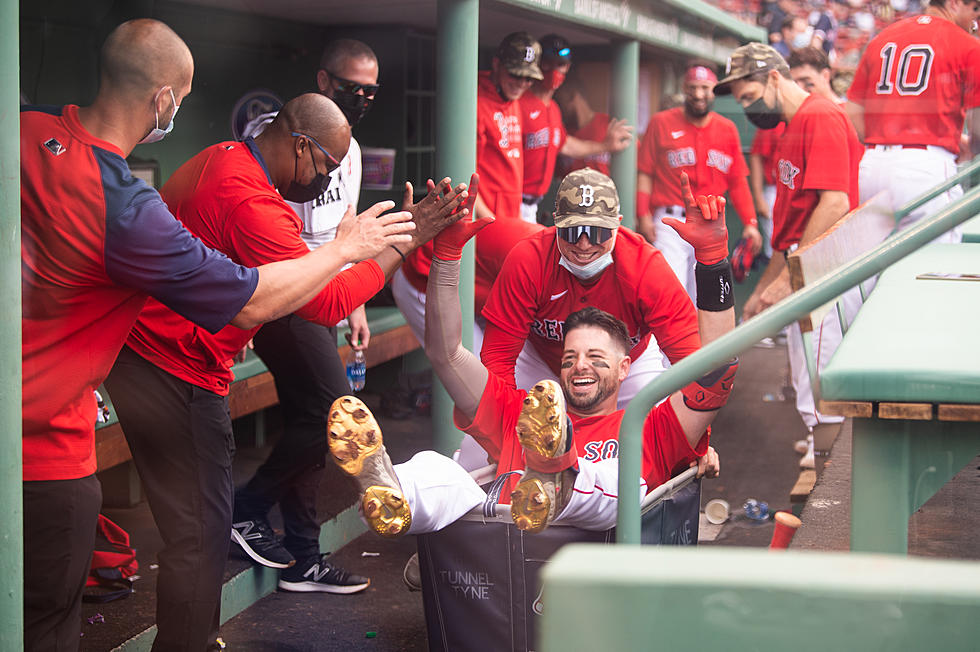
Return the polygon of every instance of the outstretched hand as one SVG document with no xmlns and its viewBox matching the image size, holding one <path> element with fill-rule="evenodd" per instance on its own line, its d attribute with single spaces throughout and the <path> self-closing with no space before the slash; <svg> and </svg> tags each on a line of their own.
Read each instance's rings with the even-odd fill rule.
<svg viewBox="0 0 980 652">
<path fill-rule="evenodd" d="M 695 200 L 687 173 L 681 173 L 681 190 L 685 205 L 686 221 L 682 222 L 677 219 L 665 216 L 662 221 L 675 229 L 682 238 L 694 248 L 697 261 L 706 265 L 714 265 L 728 256 L 728 235 L 724 212 L 726 201 L 723 197 L 715 195 L 699 195 Z"/>
<path fill-rule="evenodd" d="M 411 182 L 406 182 L 403 203 L 403 210 L 410 212 L 417 227 L 414 237 L 413 246 L 419 246 L 430 240 L 443 229 L 469 213 L 463 206 L 469 196 L 466 184 L 460 184 L 453 188 L 450 180 L 447 176 L 437 184 L 428 180 L 428 194 L 417 203 L 413 203 L 413 188 Z"/>
<path fill-rule="evenodd" d="M 478 191 L 479 179 L 478 174 L 472 174 L 469 186 L 469 195 L 458 210 L 463 214 L 462 218 L 440 232 L 433 241 L 433 256 L 446 261 L 461 260 L 463 246 L 481 230 L 494 221 L 493 216 L 486 216 L 472 221 L 467 217 L 470 213 Z"/>
</svg>

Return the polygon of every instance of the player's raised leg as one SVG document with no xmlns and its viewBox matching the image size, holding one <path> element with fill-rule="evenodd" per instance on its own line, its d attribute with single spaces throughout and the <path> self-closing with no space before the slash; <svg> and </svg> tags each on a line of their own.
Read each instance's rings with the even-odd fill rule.
<svg viewBox="0 0 980 652">
<path fill-rule="evenodd" d="M 525 473 L 511 495 L 511 509 L 512 519 L 519 529 L 540 533 L 559 514 L 568 502 L 574 482 L 577 457 L 571 425 L 566 415 L 565 397 L 558 383 L 552 380 L 542 380 L 535 384 L 524 400 L 516 428 L 525 456 Z"/>
<path fill-rule="evenodd" d="M 379 535 L 392 538 L 407 532 L 411 524 L 411 511 L 384 446 L 381 430 L 374 416 L 362 401 L 352 396 L 344 396 L 333 402 L 328 419 L 328 443 L 332 458 L 343 471 L 356 479 L 362 492 L 361 504 L 364 516 L 371 528 Z"/>
</svg>

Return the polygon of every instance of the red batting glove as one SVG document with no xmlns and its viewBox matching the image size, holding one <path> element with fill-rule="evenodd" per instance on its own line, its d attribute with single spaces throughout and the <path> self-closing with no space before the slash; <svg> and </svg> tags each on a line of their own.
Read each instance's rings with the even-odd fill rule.
<svg viewBox="0 0 980 652">
<path fill-rule="evenodd" d="M 682 238 L 694 248 L 697 261 L 706 265 L 713 265 L 725 259 L 728 254 L 728 235 L 724 212 L 726 199 L 715 195 L 699 195 L 695 201 L 687 173 L 681 173 L 681 191 L 685 203 L 686 221 L 682 222 L 674 218 L 665 216 L 662 221 L 674 228 Z"/>
<path fill-rule="evenodd" d="M 481 230 L 495 220 L 488 216 L 480 219 L 471 221 L 468 217 L 464 217 L 441 231 L 433 240 L 433 257 L 446 261 L 456 261 L 461 259 L 464 245 Z"/>
</svg>

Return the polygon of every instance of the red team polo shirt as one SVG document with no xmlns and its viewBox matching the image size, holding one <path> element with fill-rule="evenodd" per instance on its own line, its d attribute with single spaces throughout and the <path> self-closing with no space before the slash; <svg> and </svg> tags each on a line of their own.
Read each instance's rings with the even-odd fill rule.
<svg viewBox="0 0 980 652">
<path fill-rule="evenodd" d="M 207 245 L 225 253 L 235 261 L 253 266 L 301 257 L 310 251 L 301 238 L 302 222 L 273 186 L 264 161 L 254 141 L 250 138 L 242 142 L 224 142 L 207 148 L 184 164 L 172 175 L 160 193 L 181 222 Z M 212 335 L 158 302 L 150 300 L 142 311 L 127 343 L 141 357 L 178 378 L 221 395 L 227 395 L 232 381 L 231 358 L 243 348 L 259 328 L 244 330 L 229 326 Z M 295 312 L 303 319 L 332 326 L 380 290 L 385 282 L 384 275 L 375 261 L 365 261 L 339 273 L 314 299 Z"/>
<path fill-rule="evenodd" d="M 562 122 L 560 109 L 557 103 L 553 100 L 546 104 L 529 90 L 519 98 L 524 144 L 522 155 L 524 159 L 523 174 L 523 194 L 532 197 L 540 197 L 547 193 L 551 184 L 558 155 L 568 137 Z"/>
<path fill-rule="evenodd" d="M 247 303 L 258 282 L 258 270 L 245 268 L 206 248 L 175 220 L 156 191 L 131 175 L 121 150 L 90 135 L 78 120 L 78 107 L 21 107 L 21 134 L 23 397 L 23 480 L 28 481 L 78 479 L 96 472 L 94 428 L 97 408 L 93 393 L 107 375 L 146 298 L 150 294 L 213 333 L 229 322 Z"/>
<path fill-rule="evenodd" d="M 479 73 L 477 112 L 477 171 L 480 176 L 479 194 L 496 217 L 496 221 L 476 235 L 476 269 L 475 292 L 476 314 L 480 313 L 494 279 L 505 257 L 516 242 L 541 229 L 540 225 L 525 223 L 520 217 L 523 182 L 523 167 L 520 111 L 518 101 L 503 101 L 487 71 Z M 409 254 L 402 269 L 406 278 L 418 292 L 425 293 L 432 256 L 433 246 L 430 241 Z"/>
<path fill-rule="evenodd" d="M 680 190 L 680 176 L 683 171 L 687 173 L 695 193 L 722 195 L 730 189 L 732 203 L 744 223 L 754 220 L 756 216 L 746 180 L 748 169 L 743 156 L 736 126 L 732 121 L 714 112 L 709 113 L 709 119 L 703 127 L 697 127 L 686 118 L 683 106 L 656 113 L 648 125 L 640 145 L 638 156 L 638 171 L 652 177 L 649 212 L 659 207 L 684 205 Z M 641 207 L 637 207 L 638 214 L 644 214 Z"/>
<path fill-rule="evenodd" d="M 516 427 L 523 401 L 528 392 L 508 386 L 504 380 L 490 373 L 473 421 L 466 424 L 465 417 L 457 410 L 454 414 L 456 427 L 473 436 L 498 464 L 497 475 L 525 468 L 522 448 L 516 434 Z M 642 477 L 649 488 L 654 488 L 688 467 L 690 463 L 706 453 L 709 442 L 709 434 L 703 435 L 695 449 L 691 447 L 668 399 L 650 411 L 643 424 L 642 441 L 643 458 Z M 591 463 L 618 456 L 618 435 L 624 411 L 619 410 L 607 415 L 582 417 L 569 412 L 572 423 L 575 444 L 579 458 Z M 501 504 L 507 504 L 519 478 L 515 475 L 509 478 L 500 498 Z M 617 496 L 619 487 L 602 487 L 608 495 Z"/>
<path fill-rule="evenodd" d="M 777 193 L 773 211 L 773 225 L 772 244 L 774 250 L 782 251 L 799 242 L 810 215 L 818 202 L 820 190 L 842 191 L 848 193 L 851 210 L 858 205 L 858 168 L 864 149 L 850 121 L 841 108 L 824 98 L 811 94 L 803 103 L 790 122 L 779 142 L 776 153 L 778 176 Z"/>
<path fill-rule="evenodd" d="M 590 167 L 599 171 L 608 176 L 610 172 L 609 166 L 610 158 L 609 152 L 604 152 L 597 154 L 591 155 L 583 159 L 572 159 L 565 157 L 559 158 L 559 166 L 563 177 L 574 170 Z M 605 113 L 596 112 L 590 122 L 576 131 L 571 135 L 581 140 L 597 142 L 604 142 L 611 117 Z"/>
<path fill-rule="evenodd" d="M 752 143 L 751 153 L 762 157 L 764 180 L 765 185 L 775 185 L 777 178 L 777 169 L 775 154 L 779 140 L 785 131 L 786 126 L 784 122 L 780 122 L 776 128 L 770 129 L 757 129 Z"/>
<path fill-rule="evenodd" d="M 688 296 L 658 250 L 645 242 L 641 236 L 624 227 L 618 228 L 612 263 L 592 284 L 584 283 L 559 264 L 555 227 L 551 227 L 519 243 L 507 258 L 488 299 L 482 315 L 496 328 L 488 328 L 484 340 L 484 363 L 490 371 L 515 386 L 514 365 L 526 338 L 557 376 L 563 349 L 563 327 L 565 318 L 571 313 L 587 306 L 595 306 L 624 321 L 633 344 L 630 356 L 634 360 L 646 350 L 652 333 L 670 360 L 676 362 L 698 349 L 700 344 L 696 312 Z"/>
<path fill-rule="evenodd" d="M 957 154 L 964 121 L 964 110 L 980 106 L 980 41 L 952 22 L 943 18 L 923 15 L 903 19 L 887 27 L 871 40 L 859 64 L 847 95 L 850 100 L 864 107 L 865 142 L 869 144 L 902 145 L 937 145 Z"/>
</svg>

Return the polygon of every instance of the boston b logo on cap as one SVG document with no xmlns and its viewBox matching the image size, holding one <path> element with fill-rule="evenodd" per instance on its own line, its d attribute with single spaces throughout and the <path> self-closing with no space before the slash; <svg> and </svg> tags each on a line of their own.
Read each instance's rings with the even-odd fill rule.
<svg viewBox="0 0 980 652">
<path fill-rule="evenodd" d="M 569 173 L 563 180 L 556 195 L 555 214 L 555 225 L 559 228 L 574 226 L 596 226 L 613 229 L 619 228 L 620 203 L 614 182 L 607 176 L 591 168 L 585 168 Z"/>
<path fill-rule="evenodd" d="M 542 80 L 543 76 L 538 65 L 541 57 L 541 46 L 531 35 L 525 32 L 517 32 L 507 35 L 497 48 L 496 56 L 500 63 L 506 71 L 516 76 L 527 77 L 538 80 Z"/>
</svg>

